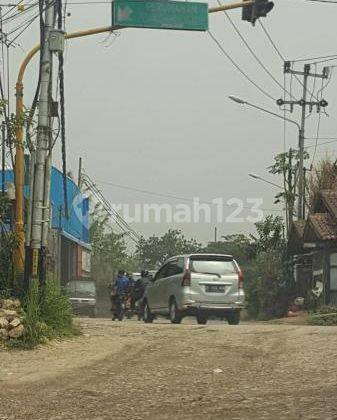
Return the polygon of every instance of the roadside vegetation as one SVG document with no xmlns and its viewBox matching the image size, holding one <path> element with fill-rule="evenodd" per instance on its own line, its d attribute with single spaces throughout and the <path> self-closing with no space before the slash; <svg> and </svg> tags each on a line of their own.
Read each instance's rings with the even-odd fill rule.
<svg viewBox="0 0 337 420">
<path fill-rule="evenodd" d="M 337 307 L 331 306 L 324 306 L 315 311 L 315 312 L 311 313 L 309 317 L 308 323 L 312 325 L 325 326 L 336 326 L 337 324 Z"/>
<path fill-rule="evenodd" d="M 46 284 L 39 287 L 37 283 L 32 283 L 22 305 L 22 324 L 24 328 L 22 335 L 16 338 L 7 341 L 7 346 L 12 348 L 29 349 L 53 339 L 65 338 L 79 335 L 80 331 L 78 326 L 74 324 L 71 307 L 67 296 L 61 289 L 53 279 L 48 279 Z"/>
</svg>

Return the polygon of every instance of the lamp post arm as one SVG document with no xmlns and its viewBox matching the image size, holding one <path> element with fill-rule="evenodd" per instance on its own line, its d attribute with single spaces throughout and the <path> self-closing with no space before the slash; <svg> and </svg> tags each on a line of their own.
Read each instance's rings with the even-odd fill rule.
<svg viewBox="0 0 337 420">
<path fill-rule="evenodd" d="M 297 122 L 286 117 L 284 117 L 278 114 L 261 107 L 246 101 L 245 100 L 243 104 L 245 104 L 257 109 L 263 112 L 265 112 L 278 118 L 289 122 L 297 126 L 297 127 L 300 132 L 301 128 L 300 126 Z"/>
</svg>

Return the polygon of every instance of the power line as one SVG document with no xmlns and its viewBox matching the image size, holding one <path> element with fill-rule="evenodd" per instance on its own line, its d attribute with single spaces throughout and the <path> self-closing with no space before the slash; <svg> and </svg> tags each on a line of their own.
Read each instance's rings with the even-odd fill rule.
<svg viewBox="0 0 337 420">
<path fill-rule="evenodd" d="M 7 23 L 12 22 L 15 20 L 19 18 L 21 18 L 25 15 L 26 15 L 30 12 L 32 12 L 34 8 L 38 5 L 38 1 L 34 2 L 36 3 L 30 4 L 22 11 L 18 11 L 15 13 L 4 18 L 4 23 L 9 24 Z"/>
<path fill-rule="evenodd" d="M 328 62 L 333 61 L 335 61 L 337 59 L 337 55 L 336 57 L 332 58 L 319 61 L 316 61 L 311 64 L 317 64 L 315 65 Z"/>
<path fill-rule="evenodd" d="M 305 149 L 309 148 L 318 147 L 333 143 L 337 142 L 337 138 L 334 140 L 333 140 L 321 143 L 318 143 L 316 147 L 316 143 L 315 145 L 312 145 L 304 147 Z"/>
<path fill-rule="evenodd" d="M 264 95 L 275 102 L 275 98 L 272 96 L 255 82 L 246 74 L 234 60 L 226 51 L 221 44 L 217 39 L 212 33 L 209 29 L 208 31 L 208 35 L 209 34 L 212 40 L 213 40 L 220 50 L 226 57 L 237 70 L 253 85 Z"/>
<path fill-rule="evenodd" d="M 6 6 L 11 8 L 6 12 L 4 13 L 3 17 L 4 17 L 20 5 L 20 2 L 21 4 L 23 0 L 19 0 L 19 2 L 15 4 L 2 5 L 2 7 L 5 7 Z"/>
<path fill-rule="evenodd" d="M 160 193 L 147 190 L 137 188 L 118 184 L 112 183 L 108 181 L 97 180 L 98 183 L 108 185 L 122 189 L 138 192 L 144 194 L 156 196 L 166 198 L 172 198 L 172 199 L 181 201 L 190 202 L 194 203 L 195 200 L 192 198 L 188 198 L 180 196 L 176 196 L 171 194 L 164 193 Z M 201 203 L 208 204 L 213 206 L 218 204 L 216 204 L 210 201 L 201 200 Z M 277 209 L 261 208 L 261 210 L 270 211 L 275 211 L 280 212 L 282 211 Z M 229 204 L 223 203 L 223 207 L 233 207 Z M 242 206 L 242 208 L 246 209 L 251 210 L 251 207 L 247 206 Z"/>
<path fill-rule="evenodd" d="M 291 60 L 292 63 L 303 62 L 308 62 L 318 60 L 331 59 L 329 58 L 337 57 L 337 54 L 333 54 L 331 55 L 321 56 L 309 58 L 303 58 L 299 59 Z M 320 61 L 323 62 L 325 61 Z"/>
<path fill-rule="evenodd" d="M 229 15 L 226 11 L 223 11 L 223 13 L 226 17 L 230 23 L 234 30 L 240 38 L 248 50 L 256 61 L 262 68 L 269 77 L 283 90 L 286 88 L 274 77 L 274 76 L 271 72 L 265 65 L 250 46 L 249 44 L 235 24 Z M 217 1 L 220 7 L 223 4 L 218 0 Z M 292 93 L 287 92 L 294 100 L 295 98 L 290 94 Z"/>
<path fill-rule="evenodd" d="M 318 140 L 337 140 L 337 137 L 319 137 Z M 305 140 L 316 140 L 317 137 L 305 137 Z"/>
<path fill-rule="evenodd" d="M 60 109 L 61 115 L 60 119 L 61 135 L 62 164 L 63 178 L 63 188 L 66 218 L 68 219 L 69 215 L 68 207 L 67 174 L 66 144 L 65 123 L 65 105 L 64 82 L 64 69 L 63 67 L 64 63 L 63 50 L 58 53 L 59 66 L 58 73 L 60 93 Z M 62 0 L 58 0 L 57 8 L 58 20 L 58 29 L 62 31 L 62 20 L 63 22 L 62 13 Z"/>
<path fill-rule="evenodd" d="M 131 227 L 119 214 L 111 205 L 107 199 L 104 196 L 97 186 L 87 174 L 83 173 L 83 177 L 82 179 L 85 184 L 103 206 L 106 212 L 113 218 L 115 222 L 120 228 L 124 232 L 130 237 L 130 239 L 137 243 L 141 239 L 141 235 L 133 229 Z"/>
<path fill-rule="evenodd" d="M 317 2 L 324 3 L 337 4 L 337 1 L 329 0 L 307 0 L 305 1 Z"/>
<path fill-rule="evenodd" d="M 39 14 L 37 14 L 29 21 L 28 22 L 24 27 L 14 38 L 10 40 L 8 45 L 10 46 L 11 45 L 28 29 L 39 16 Z M 21 28 L 18 28 L 13 31 L 8 33 L 9 34 L 11 34 L 15 32 Z"/>
<path fill-rule="evenodd" d="M 271 44 L 280 58 L 284 62 L 285 60 L 283 56 L 280 51 L 271 37 L 269 33 L 259 18 L 258 21 L 262 29 L 269 40 Z"/>
<path fill-rule="evenodd" d="M 278 47 L 276 45 L 271 36 L 259 18 L 258 21 L 263 31 L 267 37 L 269 41 L 275 50 L 278 56 L 279 56 L 283 63 L 286 61 L 283 55 L 280 51 Z M 297 82 L 303 87 L 304 87 L 302 82 L 296 74 L 294 76 Z M 317 100 L 319 99 L 307 88 L 306 91 L 310 94 Z"/>
<path fill-rule="evenodd" d="M 321 120 L 321 108 L 319 111 L 317 126 L 316 133 L 316 138 L 315 147 L 311 163 L 311 167 L 312 167 L 316 154 L 318 142 L 320 128 Z M 329 77 L 325 85 L 324 84 L 324 79 L 322 79 L 322 86 L 320 90 L 318 92 L 319 97 L 320 95 L 320 99 L 322 99 L 324 90 L 325 90 L 331 81 L 332 77 L 332 73 L 333 71 L 331 68 L 330 71 Z"/>
</svg>

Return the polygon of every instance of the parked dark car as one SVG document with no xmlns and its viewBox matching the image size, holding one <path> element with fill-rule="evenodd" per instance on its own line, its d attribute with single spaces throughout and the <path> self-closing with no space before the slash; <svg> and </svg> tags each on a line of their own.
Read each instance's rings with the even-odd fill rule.
<svg viewBox="0 0 337 420">
<path fill-rule="evenodd" d="M 96 286 L 94 281 L 90 280 L 73 280 L 66 284 L 66 290 L 69 296 L 69 300 L 72 306 L 74 314 L 85 314 L 93 317 L 97 317 L 97 301 Z"/>
</svg>

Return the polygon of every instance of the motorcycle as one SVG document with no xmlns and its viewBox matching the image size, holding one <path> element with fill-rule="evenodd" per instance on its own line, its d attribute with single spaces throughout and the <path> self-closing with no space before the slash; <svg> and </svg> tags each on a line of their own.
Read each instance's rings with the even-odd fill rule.
<svg viewBox="0 0 337 420">
<path fill-rule="evenodd" d="M 121 322 L 126 314 L 128 317 L 129 310 L 128 308 L 129 304 L 129 299 L 130 301 L 128 294 L 124 293 L 120 294 L 117 294 L 112 297 L 112 302 L 113 306 L 112 310 L 113 314 L 112 319 L 114 322 L 117 318 Z"/>
</svg>

